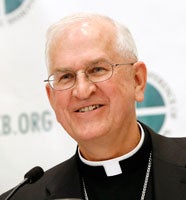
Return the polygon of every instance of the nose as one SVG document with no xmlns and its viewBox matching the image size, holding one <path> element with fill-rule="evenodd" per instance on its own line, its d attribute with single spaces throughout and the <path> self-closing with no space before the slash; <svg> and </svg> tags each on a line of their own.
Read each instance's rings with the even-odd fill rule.
<svg viewBox="0 0 186 200">
<path fill-rule="evenodd" d="M 96 85 L 88 79 L 88 78 L 84 72 L 80 72 L 82 73 L 78 73 L 76 79 L 76 83 L 73 89 L 72 93 L 74 97 L 84 100 L 84 99 L 88 99 L 91 95 L 92 94 L 96 91 Z"/>
</svg>

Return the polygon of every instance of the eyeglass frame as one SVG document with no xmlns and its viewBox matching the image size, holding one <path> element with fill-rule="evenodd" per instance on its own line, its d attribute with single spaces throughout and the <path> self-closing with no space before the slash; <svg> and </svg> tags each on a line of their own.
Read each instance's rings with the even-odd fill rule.
<svg viewBox="0 0 186 200">
<path fill-rule="evenodd" d="M 129 65 L 133 65 L 137 62 L 121 63 L 111 63 L 104 61 L 105 63 L 109 64 L 112 68 L 111 72 L 112 72 L 110 76 L 104 80 L 98 81 L 91 81 L 93 80 L 89 79 L 89 75 L 87 74 L 86 73 L 86 72 L 89 67 L 89 66 L 82 72 L 80 73 L 85 73 L 86 77 L 90 82 L 95 83 L 103 82 L 110 79 L 113 75 L 114 67 L 120 66 L 121 65 L 125 65 L 125 66 Z M 48 76 L 48 79 L 45 79 L 44 82 L 48 82 L 49 86 L 53 89 L 57 91 L 62 91 L 67 90 L 73 88 L 76 82 L 77 78 L 78 72 L 75 72 L 71 70 L 66 70 L 69 71 L 70 71 L 75 75 L 74 82 L 72 85 L 72 86 L 69 87 L 64 89 L 56 89 L 52 86 L 51 82 L 55 80 L 49 80 L 51 76 L 54 76 L 57 72 L 54 73 Z"/>
</svg>

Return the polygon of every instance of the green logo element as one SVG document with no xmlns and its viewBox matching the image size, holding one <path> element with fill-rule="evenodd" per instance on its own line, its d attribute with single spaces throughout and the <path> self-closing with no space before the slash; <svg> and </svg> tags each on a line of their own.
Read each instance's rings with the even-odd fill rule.
<svg viewBox="0 0 186 200">
<path fill-rule="evenodd" d="M 149 83 L 148 82 L 146 88 L 145 93 L 145 97 L 143 102 L 137 103 L 137 117 L 139 121 L 143 122 L 152 128 L 154 131 L 159 132 L 161 128 L 164 123 L 166 115 L 165 109 L 165 105 L 166 106 L 163 98 L 159 91 L 151 84 Z"/>
<path fill-rule="evenodd" d="M 26 0 L 5 0 L 5 13 L 8 14 L 9 14 L 16 10 L 17 8 L 21 6 L 21 4 Z"/>
</svg>

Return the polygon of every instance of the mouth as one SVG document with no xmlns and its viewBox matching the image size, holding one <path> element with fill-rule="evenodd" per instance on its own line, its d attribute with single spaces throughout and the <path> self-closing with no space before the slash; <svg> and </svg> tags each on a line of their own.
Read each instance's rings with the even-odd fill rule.
<svg viewBox="0 0 186 200">
<path fill-rule="evenodd" d="M 78 112 L 82 112 L 80 113 L 89 112 L 95 110 L 103 106 L 104 105 L 98 104 L 95 105 L 87 106 L 79 109 L 75 111 Z"/>
</svg>

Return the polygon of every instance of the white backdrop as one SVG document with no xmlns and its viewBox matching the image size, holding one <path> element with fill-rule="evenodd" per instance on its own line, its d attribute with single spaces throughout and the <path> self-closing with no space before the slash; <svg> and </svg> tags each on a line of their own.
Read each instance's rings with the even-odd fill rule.
<svg viewBox="0 0 186 200">
<path fill-rule="evenodd" d="M 165 105 L 150 109 L 144 108 L 138 111 L 139 115 L 148 115 L 150 111 L 155 115 L 159 113 L 163 114 L 165 118 L 162 122 L 159 133 L 173 137 L 177 137 L 186 136 L 185 126 L 186 116 L 186 105 L 185 101 L 186 95 L 185 61 L 186 55 L 186 23 L 185 0 L 140 0 L 142 1 L 134 0 L 69 0 L 23 0 L 21 5 L 15 4 L 11 7 L 6 0 L 0 0 L 0 96 L 0 193 L 1 193 L 14 186 L 23 179 L 24 174 L 31 168 L 37 165 L 42 166 L 45 170 L 61 162 L 72 155 L 75 150 L 76 144 L 55 121 L 55 117 L 49 105 L 45 92 L 43 80 L 47 77 L 44 55 L 45 36 L 46 30 L 50 24 L 69 14 L 82 11 L 89 12 L 95 12 L 107 15 L 127 25 L 131 31 L 136 41 L 139 53 L 139 58 L 146 63 L 149 71 L 149 77 L 148 82 L 154 86 L 161 96 Z M 158 101 L 154 98 L 155 105 Z"/>
</svg>

